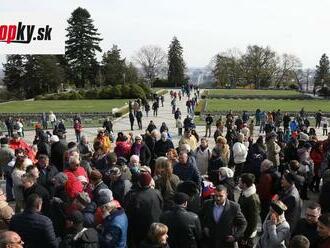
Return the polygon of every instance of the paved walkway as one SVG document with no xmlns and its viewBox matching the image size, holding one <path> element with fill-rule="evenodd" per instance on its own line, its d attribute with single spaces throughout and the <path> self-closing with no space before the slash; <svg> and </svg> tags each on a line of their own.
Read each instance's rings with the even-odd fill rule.
<svg viewBox="0 0 330 248">
<path fill-rule="evenodd" d="M 137 123 L 135 119 L 133 135 L 135 135 L 144 133 L 150 121 L 152 119 L 158 129 L 158 131 L 163 121 L 167 124 L 167 125 L 173 138 L 172 140 L 175 146 L 177 145 L 180 138 L 178 135 L 177 130 L 175 123 L 174 115 L 172 114 L 171 101 L 169 91 L 165 96 L 164 106 L 159 108 L 157 117 L 152 116 L 153 110 L 149 111 L 149 117 L 146 117 L 145 111 L 143 111 L 143 119 L 142 117 L 143 130 L 138 130 Z M 113 126 L 114 133 L 115 135 L 119 132 L 127 133 L 131 131 L 129 119 L 127 115 L 114 121 Z M 97 128 L 84 128 L 82 134 L 86 135 L 91 143 L 97 135 Z M 187 96 L 185 95 L 181 101 L 177 100 L 177 107 L 179 107 L 182 113 L 183 120 L 187 115 L 186 105 Z M 67 126 L 67 141 L 75 141 L 74 130 L 70 127 Z M 34 131 L 26 131 L 25 134 L 25 138 L 24 138 L 27 142 L 32 143 L 35 133 Z M 205 129 L 203 126 L 197 126 L 197 131 L 199 135 L 204 135 Z M 83 119 L 82 122 L 83 125 Z"/>
</svg>

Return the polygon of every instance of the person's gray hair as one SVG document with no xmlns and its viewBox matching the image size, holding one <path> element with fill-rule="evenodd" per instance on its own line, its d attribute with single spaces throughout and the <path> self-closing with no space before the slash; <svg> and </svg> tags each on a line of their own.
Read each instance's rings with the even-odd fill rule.
<svg viewBox="0 0 330 248">
<path fill-rule="evenodd" d="M 263 160 L 261 163 L 261 168 L 260 166 L 261 171 L 265 171 L 269 169 L 274 166 L 273 162 L 267 159 Z"/>
<path fill-rule="evenodd" d="M 182 144 L 180 147 L 180 152 L 184 152 L 182 151 L 189 153 L 191 150 L 191 148 L 189 144 Z"/>
</svg>

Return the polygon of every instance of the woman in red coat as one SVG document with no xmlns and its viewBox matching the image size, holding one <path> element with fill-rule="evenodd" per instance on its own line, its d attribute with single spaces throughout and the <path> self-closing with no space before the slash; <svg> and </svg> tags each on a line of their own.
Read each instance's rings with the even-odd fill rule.
<svg viewBox="0 0 330 248">
<path fill-rule="evenodd" d="M 314 175 L 313 180 L 310 186 L 310 189 L 313 191 L 319 192 L 319 186 L 321 178 L 320 171 L 321 164 L 323 160 L 324 156 L 323 151 L 322 144 L 321 142 L 317 142 L 310 152 L 310 156 L 314 163 Z"/>
</svg>

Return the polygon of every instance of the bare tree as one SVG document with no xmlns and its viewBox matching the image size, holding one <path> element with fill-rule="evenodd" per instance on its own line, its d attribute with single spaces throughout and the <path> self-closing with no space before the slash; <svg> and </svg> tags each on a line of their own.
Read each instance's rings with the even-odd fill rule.
<svg viewBox="0 0 330 248">
<path fill-rule="evenodd" d="M 152 45 L 147 45 L 149 46 L 144 46 L 137 52 L 135 58 L 134 56 L 134 61 L 141 66 L 144 76 L 150 83 L 151 84 L 154 82 L 155 78 L 161 75 L 166 71 L 167 59 L 167 55 L 164 50 L 160 47 Z"/>
<path fill-rule="evenodd" d="M 292 81 L 292 79 L 298 83 L 299 85 L 299 78 L 296 76 L 299 69 L 300 71 L 302 66 L 300 59 L 294 55 L 288 54 L 286 54 L 286 53 L 281 56 L 280 61 L 278 68 L 278 70 L 276 74 L 275 79 L 276 86 L 280 86 L 280 84 L 285 84 Z"/>
</svg>

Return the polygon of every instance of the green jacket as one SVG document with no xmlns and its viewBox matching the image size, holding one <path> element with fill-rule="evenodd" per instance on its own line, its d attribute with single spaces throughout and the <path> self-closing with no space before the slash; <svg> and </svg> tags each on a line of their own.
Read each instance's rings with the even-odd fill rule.
<svg viewBox="0 0 330 248">
<path fill-rule="evenodd" d="M 253 185 L 247 189 L 243 191 L 238 201 L 239 204 L 241 208 L 241 210 L 247 222 L 247 227 L 244 233 L 244 239 L 255 237 L 257 233 L 257 228 L 258 220 L 260 212 L 260 202 L 259 197 L 256 193 L 256 190 L 255 185 Z"/>
</svg>

